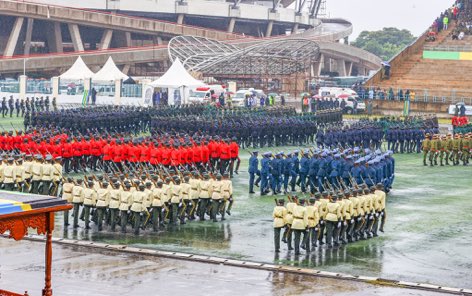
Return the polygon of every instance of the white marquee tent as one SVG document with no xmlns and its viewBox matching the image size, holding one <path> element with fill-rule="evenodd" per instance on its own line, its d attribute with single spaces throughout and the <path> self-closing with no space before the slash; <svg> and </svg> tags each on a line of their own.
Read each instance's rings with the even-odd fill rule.
<svg viewBox="0 0 472 296">
<path fill-rule="evenodd" d="M 183 98 L 183 102 L 186 103 L 187 102 L 186 98 L 189 88 L 194 87 L 205 85 L 205 83 L 192 77 L 186 70 L 178 58 L 176 58 L 171 66 L 164 75 L 149 84 L 153 87 L 169 88 L 169 94 L 173 88 L 175 91 L 176 89 L 180 90 L 180 97 Z"/>
<path fill-rule="evenodd" d="M 110 56 L 105 64 L 97 73 L 93 74 L 92 79 L 92 80 L 97 81 L 113 81 L 121 79 L 125 80 L 129 78 L 128 76 L 120 71 L 114 62 L 111 56 Z"/>
<path fill-rule="evenodd" d="M 84 62 L 80 56 L 79 56 L 70 69 L 66 71 L 66 72 L 59 76 L 61 80 L 81 80 L 91 78 L 94 74 L 87 66 Z"/>
</svg>

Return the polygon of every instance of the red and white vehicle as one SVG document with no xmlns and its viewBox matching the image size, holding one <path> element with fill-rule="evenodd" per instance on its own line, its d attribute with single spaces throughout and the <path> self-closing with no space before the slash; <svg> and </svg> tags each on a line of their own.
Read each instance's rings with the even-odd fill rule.
<svg viewBox="0 0 472 296">
<path fill-rule="evenodd" d="M 191 89 L 189 93 L 189 102 L 192 103 L 208 103 L 211 101 L 212 97 L 219 97 L 221 93 L 225 93 L 227 88 L 223 85 L 207 85 L 209 86 L 205 86 L 194 88 L 196 89 Z"/>
</svg>

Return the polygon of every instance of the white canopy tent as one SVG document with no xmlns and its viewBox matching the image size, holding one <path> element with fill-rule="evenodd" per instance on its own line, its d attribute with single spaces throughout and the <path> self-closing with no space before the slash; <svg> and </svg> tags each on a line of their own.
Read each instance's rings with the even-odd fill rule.
<svg viewBox="0 0 472 296">
<path fill-rule="evenodd" d="M 185 99 L 186 93 L 185 88 L 194 87 L 205 85 L 205 83 L 192 77 L 186 70 L 178 58 L 176 58 L 171 66 L 164 75 L 150 84 L 151 86 L 156 87 L 166 88 L 173 89 L 180 89 L 181 95 L 185 104 L 187 100 Z"/>
<path fill-rule="evenodd" d="M 92 79 L 92 80 L 97 81 L 113 81 L 123 79 L 123 80 L 128 79 L 128 76 L 120 71 L 114 62 L 111 56 L 110 56 L 105 64 L 97 73 L 93 74 Z"/>
<path fill-rule="evenodd" d="M 82 80 L 86 79 L 91 78 L 94 74 L 88 67 L 84 62 L 80 56 L 79 56 L 70 69 L 66 71 L 66 72 L 59 76 L 61 80 Z"/>
</svg>

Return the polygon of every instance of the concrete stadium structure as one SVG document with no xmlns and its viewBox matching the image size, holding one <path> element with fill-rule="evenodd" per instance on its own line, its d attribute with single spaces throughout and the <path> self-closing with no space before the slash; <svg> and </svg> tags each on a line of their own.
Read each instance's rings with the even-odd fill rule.
<svg viewBox="0 0 472 296">
<path fill-rule="evenodd" d="M 136 75 L 151 75 L 163 72 L 169 65 L 167 43 L 175 36 L 185 35 L 206 38 L 230 43 L 241 48 L 264 42 L 282 38 L 303 38 L 317 42 L 321 52 L 320 58 L 313 66 L 315 77 L 323 71 L 336 72 L 341 76 L 356 74 L 364 75 L 379 68 L 381 59 L 367 52 L 336 41 L 347 39 L 352 32 L 352 23 L 341 19 L 317 19 L 317 13 L 321 0 L 297 0 L 294 4 L 289 0 L 278 0 L 253 3 L 237 0 L 233 2 L 193 0 L 189 1 L 155 0 L 88 0 L 73 2 L 61 0 L 38 0 L 31 2 L 0 0 L 0 75 L 10 75 L 37 72 L 55 75 L 72 64 L 79 54 L 91 68 L 102 66 L 108 57 L 112 56 L 117 65 L 122 66 L 124 72 Z M 296 8 L 288 8 L 289 4 Z"/>
</svg>

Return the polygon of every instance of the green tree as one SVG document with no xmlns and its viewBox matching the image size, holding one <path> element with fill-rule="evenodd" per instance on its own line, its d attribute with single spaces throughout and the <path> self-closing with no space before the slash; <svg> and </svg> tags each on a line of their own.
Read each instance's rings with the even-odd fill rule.
<svg viewBox="0 0 472 296">
<path fill-rule="evenodd" d="M 401 30 L 396 28 L 388 27 L 378 31 L 362 31 L 352 45 L 363 49 L 372 53 L 378 56 L 383 60 L 388 61 L 405 47 L 415 40 L 415 38 L 410 31 L 405 29 Z"/>
</svg>

